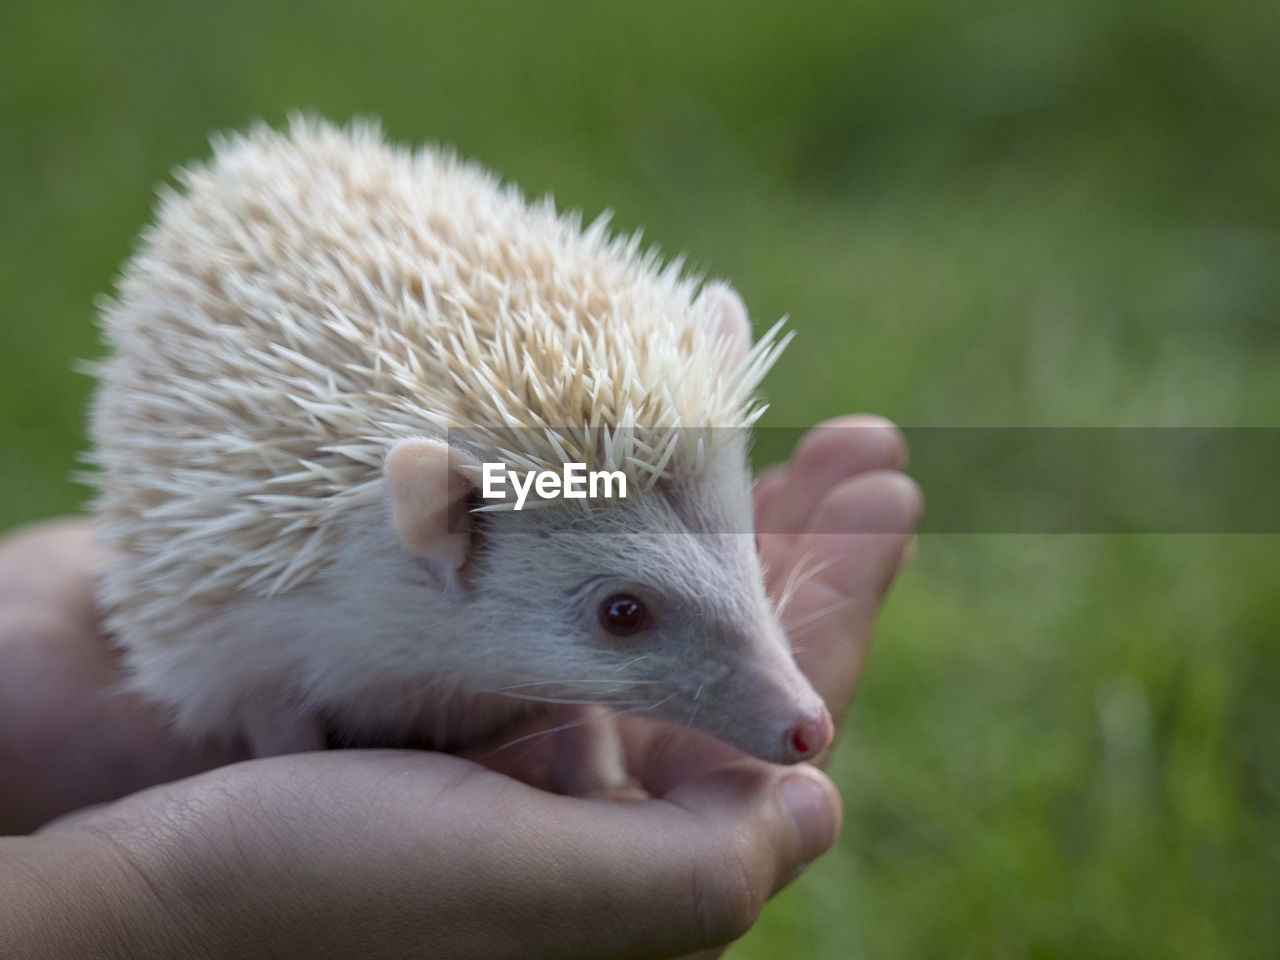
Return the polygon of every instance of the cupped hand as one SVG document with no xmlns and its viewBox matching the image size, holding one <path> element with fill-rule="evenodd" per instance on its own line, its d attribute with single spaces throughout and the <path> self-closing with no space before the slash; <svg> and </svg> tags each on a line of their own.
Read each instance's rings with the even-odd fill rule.
<svg viewBox="0 0 1280 960">
<path fill-rule="evenodd" d="M 618 804 L 557 796 L 458 756 L 408 751 L 336 751 L 246 761 L 231 747 L 194 748 L 168 737 L 160 716 L 117 690 L 115 661 L 100 634 L 89 590 L 96 555 L 84 522 L 65 522 L 20 533 L 0 547 L 0 828 L 19 833 L 67 812 L 19 850 L 27 870 L 45 865 L 42 884 L 8 904 L 17 914 L 17 945 L 78 933 L 74 923 L 55 931 L 40 922 L 100 903 L 111 921 L 94 926 L 136 956 L 672 956 L 726 943 L 750 926 L 766 898 L 835 841 L 840 803 L 831 782 L 809 765 L 783 769 L 748 758 L 694 734 L 679 735 L 633 720 L 624 727 L 631 771 L 652 796 Z M 908 548 L 921 503 L 915 486 L 898 471 L 906 455 L 899 435 L 880 420 L 846 417 L 807 434 L 789 463 L 762 476 L 756 495 L 761 547 L 774 593 L 789 593 L 785 614 L 801 666 L 840 719 L 860 669 L 875 612 Z"/>
</svg>

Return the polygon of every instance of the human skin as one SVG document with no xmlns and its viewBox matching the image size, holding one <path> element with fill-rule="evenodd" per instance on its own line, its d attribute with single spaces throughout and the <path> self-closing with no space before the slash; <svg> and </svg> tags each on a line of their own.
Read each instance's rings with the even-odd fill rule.
<svg viewBox="0 0 1280 960">
<path fill-rule="evenodd" d="M 35 834 L 0 837 L 0 956 L 79 957 L 669 957 L 716 949 L 749 929 L 766 900 L 834 842 L 840 826 L 839 794 L 814 764 L 780 767 L 755 760 L 697 734 L 631 718 L 621 725 L 629 770 L 648 796 L 616 802 L 560 796 L 539 787 L 545 737 L 523 750 L 470 758 L 420 751 L 332 751 L 248 760 L 235 748 L 191 745 L 170 737 L 159 714 L 112 686 L 119 678 L 114 653 L 101 635 L 91 594 L 92 570 L 101 560 L 86 521 L 63 521 L 22 530 L 0 544 L 0 834 Z M 842 418 L 802 438 L 789 463 L 766 472 L 756 485 L 758 526 L 760 550 L 775 595 L 798 568 L 808 571 L 786 608 L 798 660 L 839 724 L 861 668 L 877 608 L 910 547 L 921 504 L 918 489 L 901 472 L 906 450 L 897 431 L 875 418 Z"/>
</svg>

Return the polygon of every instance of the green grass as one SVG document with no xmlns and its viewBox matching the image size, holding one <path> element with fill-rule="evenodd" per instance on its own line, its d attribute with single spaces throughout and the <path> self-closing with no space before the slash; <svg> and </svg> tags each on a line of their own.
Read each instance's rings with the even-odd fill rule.
<svg viewBox="0 0 1280 960">
<path fill-rule="evenodd" d="M 1280 425 L 1280 7 L 1267 3 L 1025 2 L 524 4 L 348 3 L 231 3 L 9 4 L 0 20 L 0 528 L 77 508 L 84 492 L 69 482 L 89 385 L 69 363 L 97 352 L 91 311 L 148 215 L 153 187 L 174 165 L 205 153 L 206 133 L 306 107 L 333 117 L 378 114 L 396 139 L 448 141 L 535 192 L 593 213 L 612 207 L 616 222 L 736 283 L 758 319 L 790 314 L 799 336 L 769 381 L 771 425 L 804 425 L 850 409 L 878 410 L 912 426 Z M 846 796 L 847 828 L 837 850 L 773 903 L 736 957 L 1267 958 L 1280 940 L 1280 540 L 1273 536 L 937 535 L 923 537 L 918 560 L 891 597 L 835 770 Z M 973 480 L 1007 497 L 999 475 Z"/>
</svg>

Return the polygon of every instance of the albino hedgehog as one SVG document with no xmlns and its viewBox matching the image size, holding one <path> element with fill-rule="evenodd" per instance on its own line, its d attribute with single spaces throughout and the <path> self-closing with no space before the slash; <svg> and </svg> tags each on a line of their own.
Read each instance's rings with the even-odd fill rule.
<svg viewBox="0 0 1280 960">
<path fill-rule="evenodd" d="M 551 709 L 564 727 L 600 725 L 599 704 L 695 727 L 765 760 L 794 763 L 825 749 L 833 732 L 826 708 L 796 666 L 765 589 L 753 542 L 745 434 L 762 409 L 751 396 L 785 344 L 775 327 L 753 347 L 743 302 L 722 283 L 702 287 L 629 239 L 611 239 L 603 222 L 581 225 L 448 154 L 390 148 L 371 124 L 344 129 L 295 118 L 286 134 L 264 128 L 217 142 L 211 163 L 179 173 L 183 192 L 163 191 L 158 214 L 101 315 L 111 355 L 103 361 L 92 419 L 97 517 L 113 558 L 103 572 L 101 597 L 135 689 L 170 708 L 178 729 L 195 737 L 242 737 L 256 755 L 346 745 L 415 744 L 448 749 L 500 744 L 533 711 Z M 517 470 L 560 470 L 567 461 L 624 473 L 630 496 L 606 501 L 542 499 L 517 512 L 507 500 L 480 508 L 481 463 Z M 565 789 L 589 791 L 614 776 L 594 737 L 578 737 L 578 755 L 563 765 Z"/>
</svg>

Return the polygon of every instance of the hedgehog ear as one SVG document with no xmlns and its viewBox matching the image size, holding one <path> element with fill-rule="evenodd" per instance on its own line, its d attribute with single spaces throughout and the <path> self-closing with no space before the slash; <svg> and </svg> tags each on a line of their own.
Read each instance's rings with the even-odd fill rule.
<svg viewBox="0 0 1280 960">
<path fill-rule="evenodd" d="M 747 309 L 740 295 L 729 285 L 720 281 L 714 281 L 704 286 L 698 298 L 698 305 L 712 317 L 716 325 L 716 331 L 719 338 L 728 341 L 731 347 L 728 358 L 732 366 L 737 366 L 745 359 L 751 347 L 751 331 Z"/>
<path fill-rule="evenodd" d="M 465 563 L 471 543 L 471 528 L 466 502 L 474 487 L 460 469 L 471 462 L 453 451 L 444 442 L 420 438 L 400 440 L 390 450 L 385 460 L 384 471 L 393 506 L 393 526 L 402 546 L 414 553 L 441 566 L 440 573 L 450 575 Z"/>
</svg>

